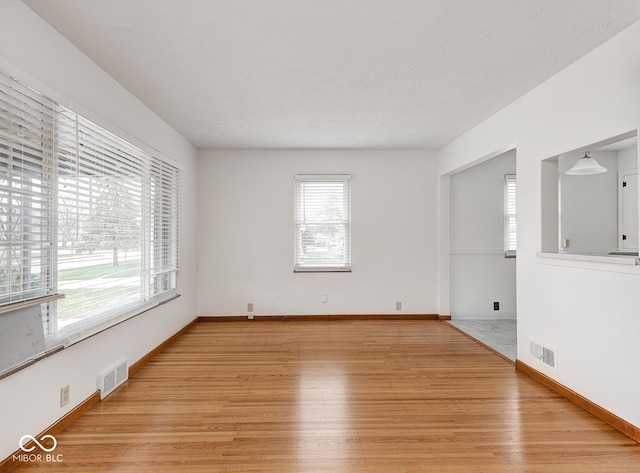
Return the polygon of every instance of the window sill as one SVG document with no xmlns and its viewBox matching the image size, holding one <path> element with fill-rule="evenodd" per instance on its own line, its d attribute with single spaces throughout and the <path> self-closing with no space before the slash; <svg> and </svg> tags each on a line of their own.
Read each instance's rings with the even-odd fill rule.
<svg viewBox="0 0 640 473">
<path fill-rule="evenodd" d="M 124 322 L 174 300 L 181 296 L 175 290 L 171 290 L 157 296 L 146 304 L 135 307 L 130 310 L 119 315 L 112 316 L 95 320 L 90 320 L 88 324 L 84 326 L 70 327 L 68 331 L 62 330 L 55 336 L 48 336 L 45 341 L 48 347 L 54 347 L 61 345 L 66 348 L 75 344 L 83 341 Z"/>
<path fill-rule="evenodd" d="M 60 338 L 46 337 L 45 342 L 46 347 L 45 351 L 34 356 L 4 371 L 0 372 L 0 379 L 5 378 L 32 365 L 41 360 L 57 353 L 70 346 L 94 336 L 106 330 L 122 323 L 134 317 L 180 297 L 180 294 L 173 292 L 166 297 L 155 301 L 152 305 L 140 308 L 137 310 L 119 317 L 115 317 L 101 323 L 88 327 L 84 330 L 80 331 L 65 339 Z M 56 294 L 57 297 L 51 297 L 47 300 L 52 300 L 64 296 Z"/>
<path fill-rule="evenodd" d="M 505 258 L 516 258 L 516 250 L 506 250 L 499 248 L 485 248 L 483 249 L 462 249 L 450 250 L 449 255 L 452 256 L 501 256 Z"/>
<path fill-rule="evenodd" d="M 595 270 L 640 274 L 640 258 L 633 255 L 616 255 L 599 253 L 589 254 L 538 252 L 536 255 L 536 261 L 541 264 L 570 267 Z"/>
<path fill-rule="evenodd" d="M 65 297 L 65 295 L 61 293 L 57 293 L 49 295 L 28 299 L 22 301 L 18 301 L 0 305 L 0 314 L 22 309 L 30 306 L 37 305 L 55 300 L 61 299 Z"/>
<path fill-rule="evenodd" d="M 351 268 L 336 268 L 310 267 L 308 268 L 295 268 L 293 272 L 296 273 L 318 273 L 339 272 L 352 272 Z"/>
</svg>

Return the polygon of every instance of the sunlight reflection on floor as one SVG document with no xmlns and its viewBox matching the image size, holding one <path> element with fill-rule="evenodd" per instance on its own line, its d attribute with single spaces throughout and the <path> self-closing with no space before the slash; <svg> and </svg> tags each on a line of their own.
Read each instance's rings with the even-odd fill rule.
<svg viewBox="0 0 640 473">
<path fill-rule="evenodd" d="M 298 389 L 298 429 L 299 435 L 297 445 L 298 457 L 304 464 L 299 465 L 301 471 L 312 471 L 314 466 L 331 467 L 340 472 L 348 457 L 347 446 L 348 434 L 350 427 L 349 409 L 347 394 L 347 380 L 344 370 L 333 363 L 305 363 L 301 368 Z"/>
</svg>

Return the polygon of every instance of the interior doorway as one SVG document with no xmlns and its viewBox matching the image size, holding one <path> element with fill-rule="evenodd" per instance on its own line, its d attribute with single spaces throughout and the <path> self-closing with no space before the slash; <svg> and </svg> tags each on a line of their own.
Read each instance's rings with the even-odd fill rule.
<svg viewBox="0 0 640 473">
<path fill-rule="evenodd" d="M 451 324 L 481 342 L 510 360 L 515 361 L 517 353 L 516 334 L 516 253 L 515 224 L 516 174 L 516 150 L 513 149 L 450 176 L 450 222 L 449 243 Z"/>
</svg>

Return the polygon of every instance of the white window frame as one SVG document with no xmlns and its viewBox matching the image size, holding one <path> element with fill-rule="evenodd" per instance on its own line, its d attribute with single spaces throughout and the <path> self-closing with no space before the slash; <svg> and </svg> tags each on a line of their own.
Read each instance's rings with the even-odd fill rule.
<svg viewBox="0 0 640 473">
<path fill-rule="evenodd" d="M 505 257 L 510 258 L 516 257 L 517 231 L 517 181 L 515 174 L 506 174 L 504 177 L 504 251 Z"/>
<path fill-rule="evenodd" d="M 32 89 L 0 73 L 0 284 L 0 306 L 22 305 L 32 299 L 50 296 L 53 292 L 54 279 L 53 268 L 54 197 L 55 179 L 54 149 L 55 103 Z"/>
<path fill-rule="evenodd" d="M 294 224 L 294 272 L 351 272 L 351 176 L 343 174 L 329 175 L 305 175 L 295 175 Z M 308 208 L 304 201 L 304 187 L 308 184 L 333 184 L 338 183 L 342 186 L 341 207 L 334 220 L 318 219 L 307 215 Z M 331 226 L 339 228 L 332 238 L 334 246 L 330 243 L 326 243 L 327 248 L 318 248 L 314 240 L 313 251 L 319 251 L 316 259 L 307 255 L 307 237 L 305 233 L 314 227 Z M 327 255 L 326 262 L 322 261 L 323 257 L 319 250 L 325 250 Z"/>
<path fill-rule="evenodd" d="M 34 261 L 28 260 L 30 265 L 45 265 L 47 277 L 44 285 L 32 294 L 24 291 L 9 293 L 0 302 L 0 313 L 10 312 L 31 305 L 41 304 L 46 347 L 49 351 L 61 345 L 67 346 L 177 297 L 178 261 L 178 220 L 181 193 L 180 184 L 182 170 L 170 160 L 142 144 L 131 144 L 131 138 L 125 139 L 75 112 L 69 110 L 25 84 L 8 76 L 0 71 L 0 109 L 3 113 L 0 117 L 0 170 L 5 181 L 0 181 L 0 194 L 8 215 L 17 223 L 15 232 L 22 242 L 24 220 L 33 227 L 34 216 L 21 217 L 20 209 L 34 201 L 43 215 L 37 217 L 43 230 L 28 240 L 31 246 L 39 245 Z M 105 177 L 117 179 L 117 172 L 103 173 L 100 152 L 105 156 L 104 166 L 118 169 L 131 159 L 135 161 L 129 184 L 140 181 L 135 190 L 141 200 L 137 208 L 140 214 L 132 218 L 140 221 L 141 255 L 140 279 L 136 299 L 111 309 L 109 301 L 104 302 L 99 309 L 82 310 L 77 322 L 60 329 L 58 325 L 58 306 L 67 302 L 58 300 L 65 295 L 57 292 L 63 286 L 58 276 L 62 270 L 59 258 L 60 201 L 58 195 L 62 181 L 69 183 L 70 169 L 81 160 L 80 154 L 94 138 L 101 151 L 91 154 L 96 166 L 87 174 L 76 165 L 75 180 Z M 47 176 L 47 188 L 22 190 L 20 175 L 31 176 L 34 170 Z M 78 124 L 91 129 L 80 144 Z M 30 175 L 21 171 L 23 147 Z M 65 120 L 67 134 L 63 140 L 60 130 L 61 120 Z M 29 133 L 23 132 L 25 124 L 33 128 Z M 38 274 L 43 274 L 45 270 L 36 267 Z M 88 273 L 86 281 L 91 281 L 92 276 Z"/>
</svg>

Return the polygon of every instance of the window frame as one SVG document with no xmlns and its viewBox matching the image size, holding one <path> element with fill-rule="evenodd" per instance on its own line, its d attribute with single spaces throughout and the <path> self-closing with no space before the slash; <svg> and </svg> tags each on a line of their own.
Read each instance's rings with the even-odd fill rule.
<svg viewBox="0 0 640 473">
<path fill-rule="evenodd" d="M 36 91 L 0 72 L 0 110 L 3 118 L 0 124 L 0 227 L 2 234 L 0 241 L 0 272 L 3 291 L 0 295 L 0 307 L 23 306 L 30 301 L 49 296 L 53 293 L 54 275 L 52 266 L 54 247 L 52 236 L 54 231 L 55 147 L 55 102 Z"/>
<path fill-rule="evenodd" d="M 93 118 L 89 112 L 78 113 L 60 105 L 65 99 L 52 99 L 0 70 L 4 95 L 0 96 L 9 108 L 0 124 L 0 144 L 3 143 L 0 170 L 5 169 L 5 181 L 12 183 L 12 157 L 14 142 L 20 134 L 13 116 L 20 116 L 23 100 L 42 101 L 50 108 L 53 146 L 43 139 L 41 143 L 36 143 L 35 153 L 49 161 L 51 181 L 48 189 L 40 191 L 42 200 L 47 199 L 49 208 L 46 235 L 47 248 L 49 273 L 46 288 L 37 294 L 11 299 L 11 293 L 0 305 L 0 313 L 10 312 L 34 305 L 40 305 L 47 353 L 64 346 L 70 345 L 178 297 L 179 247 L 178 239 L 182 169 L 177 163 L 99 119 Z M 96 316 L 93 310 L 82 309 L 81 322 L 58 329 L 58 305 L 65 296 L 59 289 L 58 275 L 61 270 L 59 234 L 61 214 L 59 192 L 63 175 L 59 163 L 61 146 L 58 131 L 58 120 L 64 112 L 90 125 L 100 139 L 115 140 L 126 145 L 138 155 L 143 156 L 144 165 L 139 175 L 131 180 L 141 180 L 137 190 L 143 195 L 139 218 L 145 221 L 146 231 L 141 237 L 146 238 L 146 256 L 141 256 L 140 297 L 112 311 L 107 310 Z M 0 195 L 9 194 L 11 187 L 6 182 Z M 74 152 L 80 153 L 81 145 L 77 144 Z M 8 208 L 13 205 L 7 196 Z M 114 159 L 128 159 L 118 155 Z M 76 179 L 83 178 L 79 173 Z M 91 281 L 90 275 L 85 281 Z"/>
<path fill-rule="evenodd" d="M 300 174 L 295 176 L 294 183 L 294 273 L 331 272 L 352 272 L 351 259 L 351 176 L 347 174 Z M 301 187 L 308 183 L 342 183 L 342 218 L 336 221 L 326 221 L 322 220 L 310 221 L 300 214 L 300 208 L 307 208 L 300 202 L 301 194 Z M 341 261 L 335 260 L 335 264 L 313 264 L 304 262 L 304 244 L 303 227 L 324 224 L 343 226 L 342 257 Z"/>
<path fill-rule="evenodd" d="M 517 249 L 517 179 L 516 174 L 505 174 L 504 179 L 504 253 L 506 258 L 515 258 Z"/>
</svg>

